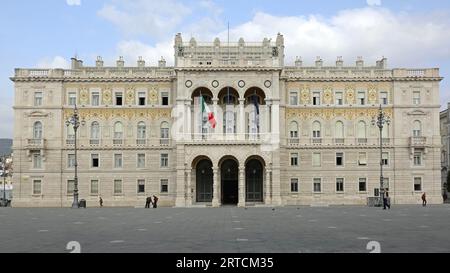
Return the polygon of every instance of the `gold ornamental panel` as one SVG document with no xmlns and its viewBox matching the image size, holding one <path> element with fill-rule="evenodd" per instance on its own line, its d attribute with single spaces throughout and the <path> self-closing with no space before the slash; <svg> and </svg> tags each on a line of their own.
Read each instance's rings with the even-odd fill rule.
<svg viewBox="0 0 450 273">
<path fill-rule="evenodd" d="M 363 108 L 365 109 L 357 108 L 335 108 L 313 109 L 307 109 L 291 108 L 286 109 L 286 117 L 289 119 L 294 118 L 298 118 L 303 120 L 307 120 L 316 118 L 320 118 L 324 120 L 330 120 L 336 118 L 344 118 L 348 120 L 361 119 L 371 119 L 378 114 L 378 108 Z M 392 108 L 382 109 L 387 116 L 392 119 Z"/>
<path fill-rule="evenodd" d="M 134 104 L 135 100 L 135 89 L 133 88 L 129 88 L 128 90 L 127 88 L 126 95 L 126 102 L 129 106 L 130 105 Z"/>
<path fill-rule="evenodd" d="M 102 96 L 103 100 L 103 104 L 107 105 L 111 105 L 112 103 L 112 92 L 111 88 L 105 88 L 104 90 L 103 88 L 103 92 Z"/>
<path fill-rule="evenodd" d="M 88 88 L 82 88 L 80 91 L 80 97 L 79 102 L 81 105 L 85 105 L 89 103 L 89 93 L 87 89 Z"/>
<path fill-rule="evenodd" d="M 310 100 L 310 91 L 308 87 L 303 87 L 301 91 L 301 100 L 302 104 L 309 104 Z"/>
<path fill-rule="evenodd" d="M 171 118 L 171 109 L 131 109 L 127 108 L 121 109 L 109 109 L 105 108 L 101 109 L 95 109 L 79 108 L 78 110 L 81 119 L 88 120 L 98 118 L 98 119 L 107 120 L 115 118 L 119 118 L 131 120 L 134 119 L 143 119 L 158 120 L 164 118 Z M 73 113 L 73 109 L 64 109 L 64 119 L 67 120 Z"/>
</svg>

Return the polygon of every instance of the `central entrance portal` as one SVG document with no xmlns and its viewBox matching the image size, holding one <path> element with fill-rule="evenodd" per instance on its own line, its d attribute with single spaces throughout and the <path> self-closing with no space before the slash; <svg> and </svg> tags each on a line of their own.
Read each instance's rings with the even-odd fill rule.
<svg viewBox="0 0 450 273">
<path fill-rule="evenodd" d="M 238 164 L 235 160 L 231 159 L 226 159 L 221 165 L 221 198 L 222 204 L 227 205 L 237 205 L 238 201 L 238 179 L 239 177 Z"/>
</svg>

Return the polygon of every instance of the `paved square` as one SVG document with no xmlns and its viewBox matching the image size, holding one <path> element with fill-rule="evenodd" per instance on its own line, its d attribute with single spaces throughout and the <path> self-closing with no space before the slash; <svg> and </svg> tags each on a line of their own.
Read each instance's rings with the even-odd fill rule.
<svg viewBox="0 0 450 273">
<path fill-rule="evenodd" d="M 100 252 L 155 252 L 170 253 L 174 252 L 189 253 L 216 252 L 223 253 L 286 252 L 290 253 L 327 252 L 369 252 L 366 245 L 372 240 L 380 243 L 382 252 L 450 252 L 450 205 L 439 205 L 426 207 L 416 206 L 395 206 L 390 210 L 385 211 L 379 208 L 346 206 L 332 207 L 290 207 L 274 208 L 252 207 L 247 209 L 234 207 L 210 208 L 169 208 L 147 209 L 121 208 L 92 208 L 75 210 L 69 209 L 36 209 L 0 208 L 0 252 L 71 252 L 65 248 L 70 241 L 79 241 L 83 253 Z"/>
</svg>

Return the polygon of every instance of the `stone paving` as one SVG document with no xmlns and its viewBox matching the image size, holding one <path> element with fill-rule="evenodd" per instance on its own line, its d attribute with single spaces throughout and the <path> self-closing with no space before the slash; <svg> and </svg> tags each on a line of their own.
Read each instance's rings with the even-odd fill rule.
<svg viewBox="0 0 450 273">
<path fill-rule="evenodd" d="M 389 210 L 371 207 L 346 206 L 326 207 L 256 207 L 242 208 L 232 207 L 210 208 L 165 208 L 149 209 L 127 208 L 50 209 L 24 208 L 0 208 L 0 252 L 31 252 L 58 253 L 71 252 L 65 248 L 70 241 L 79 242 L 82 253 L 114 253 L 118 252 L 159 253 L 277 253 L 368 252 L 367 244 L 372 241 L 376 241 L 380 244 L 381 252 L 450 252 L 450 204 L 427 206 L 396 206 Z"/>
</svg>

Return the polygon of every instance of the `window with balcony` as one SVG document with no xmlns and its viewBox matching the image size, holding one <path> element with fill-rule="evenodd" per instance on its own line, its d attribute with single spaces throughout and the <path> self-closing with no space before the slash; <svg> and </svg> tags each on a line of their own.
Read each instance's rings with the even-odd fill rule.
<svg viewBox="0 0 450 273">
<path fill-rule="evenodd" d="M 69 144 L 73 145 L 75 142 L 75 130 L 73 126 L 72 125 L 68 125 L 70 126 L 67 126 L 67 139 L 66 143 Z"/>
<path fill-rule="evenodd" d="M 161 193 L 168 193 L 168 179 L 161 179 L 160 181 L 160 185 L 161 187 L 160 186 Z"/>
<path fill-rule="evenodd" d="M 146 162 L 145 157 L 146 159 L 145 154 L 138 154 L 137 157 L 137 168 L 145 168 Z"/>
<path fill-rule="evenodd" d="M 293 121 L 290 123 L 289 130 L 290 143 L 298 143 L 299 134 L 298 133 L 298 123 L 295 121 Z"/>
<path fill-rule="evenodd" d="M 336 153 L 336 166 L 344 166 L 344 153 Z"/>
<path fill-rule="evenodd" d="M 313 131 L 313 138 L 321 138 L 321 126 L 320 122 L 316 121 L 314 122 L 313 123 L 313 127 L 312 125 Z"/>
<path fill-rule="evenodd" d="M 314 178 L 313 181 L 313 192 L 316 193 L 321 193 L 321 178 Z"/>
<path fill-rule="evenodd" d="M 413 122 L 413 137 L 421 137 L 422 135 L 422 126 L 420 121 L 417 120 Z"/>
<path fill-rule="evenodd" d="M 290 162 L 291 166 L 298 166 L 298 156 L 299 158 L 298 153 L 291 153 L 290 158 Z"/>
<path fill-rule="evenodd" d="M 344 144 L 344 123 L 341 121 L 337 121 L 335 125 L 335 140 L 336 144 Z"/>
<path fill-rule="evenodd" d="M 336 178 L 336 192 L 344 192 L 344 178 Z"/>
<path fill-rule="evenodd" d="M 359 178 L 358 184 L 358 188 L 359 192 L 366 192 L 367 190 L 367 182 L 366 178 Z"/>
<path fill-rule="evenodd" d="M 115 105 L 118 106 L 122 106 L 123 104 L 123 93 L 121 92 L 116 92 L 115 95 Z"/>
<path fill-rule="evenodd" d="M 137 191 L 138 195 L 140 193 L 145 193 L 145 180 L 143 179 L 139 179 L 137 182 Z"/>
<path fill-rule="evenodd" d="M 160 132 L 161 144 L 162 144 L 166 145 L 169 144 L 169 124 L 167 122 L 163 122 L 161 123 Z"/>
<path fill-rule="evenodd" d="M 97 154 L 91 154 L 91 168 L 98 168 L 99 166 L 99 155 Z"/>
<path fill-rule="evenodd" d="M 297 193 L 298 191 L 298 179 L 296 178 L 291 178 L 291 192 Z"/>
<path fill-rule="evenodd" d="M 365 122 L 363 121 L 359 121 L 357 127 L 357 133 L 358 143 L 362 144 L 367 143 L 367 127 Z"/>
<path fill-rule="evenodd" d="M 114 168 L 122 168 L 123 166 L 123 159 L 122 154 L 114 154 Z"/>
<path fill-rule="evenodd" d="M 168 162 L 169 158 L 168 154 L 164 154 L 166 153 L 160 155 L 160 165 L 163 169 L 164 168 L 168 167 L 169 163 Z"/>
<path fill-rule="evenodd" d="M 116 122 L 114 125 L 114 133 L 113 138 L 114 136 L 113 143 L 114 144 L 122 144 L 123 140 L 123 124 L 120 122 Z"/>
<path fill-rule="evenodd" d="M 338 90 L 335 94 L 335 105 L 339 106 L 343 105 L 343 92 L 339 91 Z"/>
<path fill-rule="evenodd" d="M 227 105 L 226 108 L 223 118 L 223 132 L 225 132 L 225 134 L 234 134 L 236 131 L 236 114 L 233 109 L 233 106 L 231 105 Z"/>
<path fill-rule="evenodd" d="M 90 144 L 92 145 L 99 144 L 100 136 L 100 126 L 98 122 L 95 121 L 91 123 L 90 132 Z"/>
<path fill-rule="evenodd" d="M 413 94 L 413 105 L 419 105 L 421 104 L 421 100 L 420 91 L 414 91 Z"/>
<path fill-rule="evenodd" d="M 146 124 L 143 122 L 139 122 L 137 126 L 137 143 L 138 145 L 142 145 L 145 144 L 146 140 Z"/>
<path fill-rule="evenodd" d="M 365 152 L 359 152 L 358 159 L 358 165 L 361 166 L 366 166 L 367 164 L 367 153 Z"/>
<path fill-rule="evenodd" d="M 68 105 L 70 106 L 74 106 L 76 105 L 77 97 L 76 92 L 69 92 L 68 97 Z"/>
<path fill-rule="evenodd" d="M 290 100 L 290 105 L 294 106 L 298 105 L 298 92 L 294 91 L 290 92 L 290 97 L 289 102 Z"/>
<path fill-rule="evenodd" d="M 414 162 L 414 166 L 422 166 L 422 152 L 420 151 L 415 151 L 414 154 L 413 158 Z"/>
<path fill-rule="evenodd" d="M 138 92 L 138 105 L 141 106 L 145 106 L 146 104 L 146 92 Z"/>
<path fill-rule="evenodd" d="M 99 92 L 96 91 L 91 93 L 91 105 L 94 106 L 99 106 L 100 102 L 100 96 Z"/>
<path fill-rule="evenodd" d="M 43 100 L 43 93 L 41 92 L 35 92 L 34 95 L 34 106 L 37 107 L 42 106 Z"/>
<path fill-rule="evenodd" d="M 67 168 L 74 168 L 75 166 L 75 154 L 68 154 Z"/>
<path fill-rule="evenodd" d="M 312 156 L 312 166 L 315 167 L 320 167 L 321 165 L 321 153 L 313 153 Z"/>
<path fill-rule="evenodd" d="M 41 156 L 40 152 L 34 152 L 32 157 L 33 169 L 42 169 L 42 154 Z"/>
<path fill-rule="evenodd" d="M 33 139 L 38 140 L 42 139 L 42 135 L 43 129 L 42 123 L 40 121 L 36 121 L 33 126 Z"/>
<path fill-rule="evenodd" d="M 320 92 L 313 92 L 313 98 L 312 96 L 313 101 L 313 105 L 317 106 L 321 104 L 320 99 Z"/>
<path fill-rule="evenodd" d="M 358 104 L 361 105 L 365 105 L 366 103 L 366 93 L 363 91 L 359 91 L 357 97 L 358 95 Z"/>
<path fill-rule="evenodd" d="M 380 104 L 383 105 L 387 105 L 388 103 L 388 93 L 386 92 L 380 92 L 379 98 L 380 100 Z"/>
<path fill-rule="evenodd" d="M 414 191 L 418 192 L 422 191 L 422 178 L 420 177 L 414 177 Z"/>
</svg>

